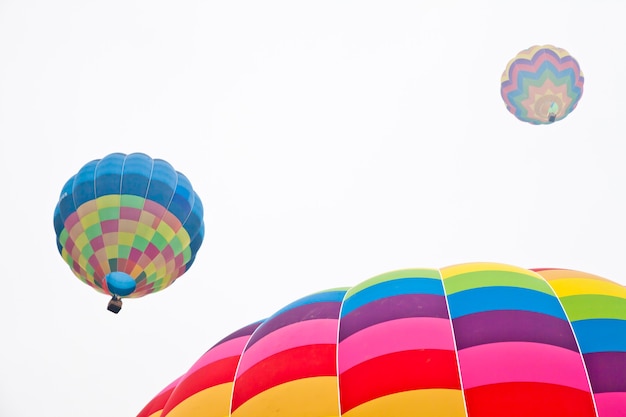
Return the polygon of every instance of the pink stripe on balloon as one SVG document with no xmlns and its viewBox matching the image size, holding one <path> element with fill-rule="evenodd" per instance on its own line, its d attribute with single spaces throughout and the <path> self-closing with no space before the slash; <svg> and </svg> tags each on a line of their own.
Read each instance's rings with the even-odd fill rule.
<svg viewBox="0 0 626 417">
<path fill-rule="evenodd" d="M 302 346 L 322 344 L 337 344 L 337 319 L 316 319 L 314 320 L 308 320 L 282 327 L 266 335 L 251 346 L 243 355 L 238 370 L 239 375 L 243 374 L 249 368 L 269 357 L 277 353 L 293 348 Z"/>
<path fill-rule="evenodd" d="M 147 199 L 144 201 L 144 205 L 143 210 L 147 211 L 147 212 L 152 214 L 159 219 L 166 210 L 165 207 L 162 206 L 154 201 Z"/>
<path fill-rule="evenodd" d="M 580 70 L 576 63 L 572 60 L 564 60 L 562 61 L 549 54 L 543 54 L 535 61 L 534 65 L 530 62 L 523 59 L 515 61 L 511 66 L 510 75 L 509 79 L 517 84 L 518 74 L 523 71 L 532 73 L 536 73 L 539 71 L 539 67 L 545 62 L 550 62 L 555 67 L 557 71 L 563 71 L 568 69 L 572 69 L 577 78 L 580 76 Z"/>
<path fill-rule="evenodd" d="M 390 353 L 410 350 L 425 349 L 455 350 L 450 323 L 448 319 L 428 317 L 411 317 L 383 322 L 364 329 L 348 337 L 339 344 L 339 370 L 340 374 L 358 364 L 373 358 Z"/>
<path fill-rule="evenodd" d="M 72 229 L 76 224 L 80 222 L 80 218 L 79 218 L 77 213 L 73 212 L 65 219 L 64 226 L 68 231 Z"/>
<path fill-rule="evenodd" d="M 599 393 L 594 395 L 598 417 L 624 417 L 626 414 L 626 392 L 607 392 L 605 393 Z"/>
<path fill-rule="evenodd" d="M 552 345 L 529 342 L 502 342 L 475 346 L 458 351 L 462 379 L 464 388 L 468 389 L 480 386 L 508 382 L 539 382 L 555 384 L 574 388 L 589 392 L 589 385 L 580 353 Z"/>
<path fill-rule="evenodd" d="M 209 350 L 197 361 L 194 364 L 187 372 L 187 374 L 193 373 L 209 364 L 228 357 L 239 356 L 242 352 L 250 336 L 246 335 L 232 339 L 215 346 Z"/>
<path fill-rule="evenodd" d="M 182 225 L 181 221 L 173 214 L 171 212 L 167 211 L 162 216 L 161 221 L 164 222 L 173 229 L 174 232 L 178 232 L 181 229 Z"/>
</svg>

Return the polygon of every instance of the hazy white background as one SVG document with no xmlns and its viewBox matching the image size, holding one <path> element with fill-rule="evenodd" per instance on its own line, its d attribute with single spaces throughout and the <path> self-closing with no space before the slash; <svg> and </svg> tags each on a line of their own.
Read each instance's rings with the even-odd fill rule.
<svg viewBox="0 0 626 417">
<path fill-rule="evenodd" d="M 468 261 L 497 261 L 525 267 L 563 267 L 588 271 L 625 284 L 624 109 L 626 62 L 625 3 L 616 1 L 310 1 L 0 0 L 0 151 L 1 198 L 0 407 L 1 417 L 66 417 L 133 416 L 163 387 L 182 373 L 208 348 L 232 331 L 271 314 L 288 303 L 318 290 L 352 285 L 389 270 L 412 267 L 440 267 Z M 127 153 L 138 151 L 166 160 L 189 177 L 205 205 L 206 238 L 193 267 L 168 290 L 126 303 L 118 316 L 106 311 L 107 298 L 77 280 L 57 252 L 51 216 L 62 186 L 84 163 L 117 151 Z M 578 60 L 586 76 L 584 95 L 577 109 L 567 119 L 550 126 L 530 126 L 507 112 L 499 94 L 500 77 L 508 61 L 520 50 L 546 42 L 565 48 Z"/>
</svg>

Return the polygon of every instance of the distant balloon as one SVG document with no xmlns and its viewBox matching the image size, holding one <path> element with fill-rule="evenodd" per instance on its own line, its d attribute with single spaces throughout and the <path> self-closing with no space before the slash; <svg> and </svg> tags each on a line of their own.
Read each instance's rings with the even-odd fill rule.
<svg viewBox="0 0 626 417">
<path fill-rule="evenodd" d="M 238 331 L 213 347 L 181 378 L 160 413 L 140 413 L 139 417 L 255 417 L 264 416 L 423 417 L 621 417 L 626 409 L 626 287 L 589 273 L 560 269 L 529 270 L 503 264 L 471 263 L 436 269 L 412 269 L 389 272 L 349 288 L 342 288 L 316 293 L 289 304 L 265 320 Z"/>
<path fill-rule="evenodd" d="M 88 163 L 64 185 L 54 213 L 54 224 L 59 252 L 78 278 L 98 291 L 113 296 L 108 309 L 117 313 L 121 307 L 121 297 L 137 298 L 164 289 L 190 268 L 202 243 L 204 230 L 202 202 L 186 177 L 165 161 L 139 153 L 128 154 L 116 153 Z"/>
<path fill-rule="evenodd" d="M 520 120 L 533 124 L 549 124 L 564 118 L 575 109 L 583 93 L 584 77 L 578 63 L 566 50 L 550 45 L 534 46 L 519 53 L 508 64 L 501 78 L 501 93 L 508 110 Z"/>
</svg>

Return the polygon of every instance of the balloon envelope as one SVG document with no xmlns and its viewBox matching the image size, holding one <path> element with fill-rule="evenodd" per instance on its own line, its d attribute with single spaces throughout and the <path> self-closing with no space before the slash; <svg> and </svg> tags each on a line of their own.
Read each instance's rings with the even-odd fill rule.
<svg viewBox="0 0 626 417">
<path fill-rule="evenodd" d="M 206 353 L 178 383 L 160 416 L 251 417 L 265 416 L 428 417 L 530 417 L 619 417 L 626 408 L 626 287 L 591 274 L 565 269 L 528 270 L 504 264 L 474 263 L 435 269 L 409 269 L 386 273 L 352 287 L 324 291 L 299 299 L 252 327 L 227 349 L 220 343 Z"/>
<path fill-rule="evenodd" d="M 501 95 L 508 110 L 520 120 L 533 124 L 547 124 L 563 119 L 575 109 L 583 93 L 584 77 L 578 63 L 566 50 L 550 45 L 542 45 L 529 48 L 517 54 L 508 64 L 501 78 Z"/>
<path fill-rule="evenodd" d="M 86 164 L 64 186 L 54 212 L 54 224 L 59 252 L 76 276 L 82 281 L 100 292 L 121 297 L 139 297 L 164 289 L 191 267 L 203 239 L 204 231 L 202 203 L 186 177 L 165 161 L 151 158 L 143 153 L 124 154 L 115 153 Z"/>
</svg>

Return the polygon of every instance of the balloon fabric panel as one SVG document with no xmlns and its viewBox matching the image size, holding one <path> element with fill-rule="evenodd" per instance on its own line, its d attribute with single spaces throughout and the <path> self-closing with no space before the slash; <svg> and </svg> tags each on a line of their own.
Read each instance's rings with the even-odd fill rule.
<svg viewBox="0 0 626 417">
<path fill-rule="evenodd" d="M 232 416 L 237 417 L 266 415 L 291 416 L 294 410 L 288 406 L 283 406 L 285 393 L 289 393 L 290 405 L 295 406 L 309 404 L 309 411 L 297 412 L 301 416 L 336 415 L 338 408 L 336 368 L 336 345 L 337 325 L 341 303 L 346 290 L 341 289 L 323 292 L 306 297 L 293 303 L 267 319 L 257 330 L 250 340 L 242 356 L 235 380 L 232 401 Z M 308 358 L 304 362 L 299 358 Z"/>
<path fill-rule="evenodd" d="M 136 417 L 161 417 L 163 408 L 167 402 L 175 388 L 176 388 L 181 378 L 180 376 L 173 381 L 169 384 L 152 399 L 139 413 Z"/>
<path fill-rule="evenodd" d="M 626 287 L 594 275 L 565 269 L 543 269 L 536 271 L 550 283 L 561 300 L 565 311 L 570 319 L 584 359 L 599 416 L 618 416 L 626 407 L 626 325 Z"/>
<path fill-rule="evenodd" d="M 220 341 L 205 353 L 181 378 L 180 382 L 163 408 L 162 417 L 221 417 L 228 416 L 234 377 L 241 354 L 251 335 L 261 322 L 255 322 L 238 330 Z"/>
<path fill-rule="evenodd" d="M 369 416 L 378 401 L 399 393 L 436 389 L 461 391 L 453 339 L 444 292 L 438 270 L 415 270 L 375 277 L 357 289 L 349 291 L 344 302 L 339 332 L 338 359 L 341 412 L 356 416 Z M 401 408 L 419 410 L 425 406 L 419 400 L 428 400 L 428 396 L 398 396 L 396 401 L 405 400 Z M 462 399 L 460 395 L 452 396 L 459 402 L 455 408 L 462 411 Z"/>
<path fill-rule="evenodd" d="M 187 413 L 174 416 L 247 417 L 251 416 L 358 417 L 406 417 L 418 415 L 428 417 L 621 417 L 626 406 L 626 288 L 607 279 L 576 271 L 552 269 L 531 270 L 498 263 L 470 263 L 435 269 L 410 269 L 394 271 L 371 278 L 351 288 L 340 288 L 312 294 L 291 303 L 260 323 L 240 347 L 229 367 L 233 373 L 209 393 L 201 387 L 214 384 L 218 371 L 181 379 L 188 385 L 178 391 L 176 410 Z M 203 410 L 204 414 L 193 414 L 196 409 Z"/>
</svg>

